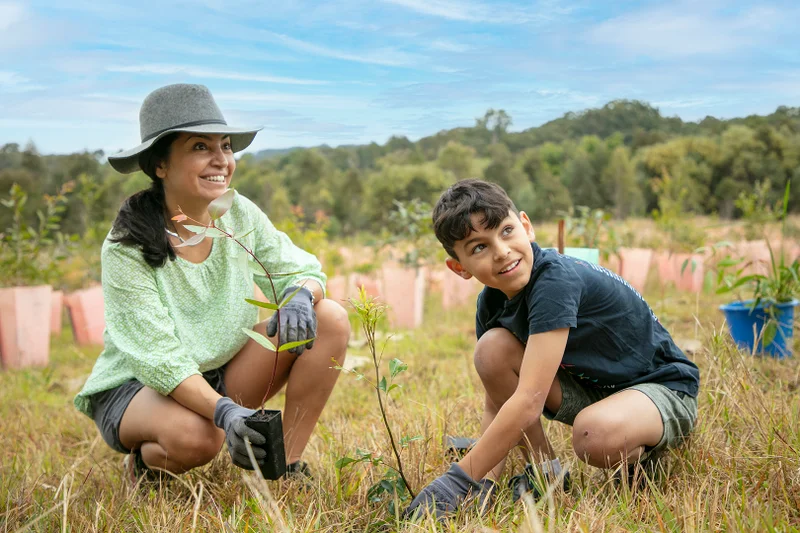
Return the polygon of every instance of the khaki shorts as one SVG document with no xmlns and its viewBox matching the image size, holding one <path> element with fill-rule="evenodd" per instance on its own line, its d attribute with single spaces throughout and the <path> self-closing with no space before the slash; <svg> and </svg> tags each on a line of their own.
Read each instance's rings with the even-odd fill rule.
<svg viewBox="0 0 800 533">
<path fill-rule="evenodd" d="M 660 413 L 664 428 L 664 432 L 658 444 L 645 450 L 645 458 L 681 444 L 694 428 L 697 416 L 697 399 L 681 392 L 677 392 L 657 383 L 645 383 L 618 390 L 595 389 L 582 386 L 568 373 L 560 369 L 557 374 L 562 391 L 562 403 L 556 414 L 544 409 L 544 417 L 573 426 L 576 415 L 585 408 L 623 390 L 637 390 L 646 395 L 655 405 Z"/>
</svg>

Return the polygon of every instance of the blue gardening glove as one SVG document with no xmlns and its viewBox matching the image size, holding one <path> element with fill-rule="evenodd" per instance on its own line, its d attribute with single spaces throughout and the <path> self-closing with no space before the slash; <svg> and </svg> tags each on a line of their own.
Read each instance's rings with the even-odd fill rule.
<svg viewBox="0 0 800 533">
<path fill-rule="evenodd" d="M 457 463 L 452 463 L 449 470 L 444 474 L 426 486 L 403 512 L 403 519 L 422 517 L 428 512 L 434 514 L 438 521 L 456 511 L 463 499 L 472 491 L 478 492 L 482 491 L 482 485 L 471 479 Z"/>
<path fill-rule="evenodd" d="M 312 299 L 313 295 L 310 289 L 303 287 L 280 311 L 275 313 L 267 324 L 266 332 L 269 337 L 276 336 L 278 329 L 278 316 L 280 315 L 281 344 L 315 338 L 317 329 L 317 320 Z M 313 340 L 305 344 L 289 349 L 288 353 L 295 353 L 299 356 L 307 349 L 312 349 L 314 342 Z M 298 286 L 290 286 L 282 294 L 281 301 L 296 290 Z"/>
<path fill-rule="evenodd" d="M 254 470 L 249 457 L 245 441 L 245 437 L 249 438 L 255 460 L 260 463 L 266 456 L 265 450 L 259 447 L 266 443 L 266 438 L 255 430 L 245 425 L 245 419 L 256 411 L 240 406 L 227 397 L 223 397 L 217 401 L 214 416 L 214 424 L 225 431 L 228 450 L 235 465 L 246 470 Z"/>
</svg>

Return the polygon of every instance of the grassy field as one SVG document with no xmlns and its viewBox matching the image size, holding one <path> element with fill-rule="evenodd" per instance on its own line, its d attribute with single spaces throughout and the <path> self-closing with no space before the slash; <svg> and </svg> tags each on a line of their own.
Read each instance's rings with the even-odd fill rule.
<svg viewBox="0 0 800 533">
<path fill-rule="evenodd" d="M 371 503 L 366 495 L 370 486 L 384 475 L 384 469 L 358 463 L 337 471 L 335 461 L 360 449 L 391 456 L 388 440 L 382 427 L 373 388 L 349 375 L 342 375 L 305 456 L 316 473 L 317 487 L 304 491 L 295 483 L 259 481 L 254 474 L 234 468 L 224 451 L 212 463 L 159 486 L 130 487 L 121 477 L 121 457 L 102 442 L 92 422 L 73 408 L 71 399 L 86 377 L 99 350 L 74 347 L 69 331 L 54 339 L 50 365 L 47 369 L 0 373 L 0 531 L 139 531 L 143 532 L 212 531 L 587 531 L 800 531 L 800 358 L 782 361 L 756 359 L 733 349 L 723 329 L 716 297 L 684 295 L 654 289 L 647 294 L 649 303 L 677 339 L 699 339 L 704 347 L 692 356 L 701 368 L 698 427 L 687 445 L 665 459 L 666 472 L 639 492 L 615 488 L 609 473 L 584 465 L 571 454 L 570 429 L 553 422 L 546 427 L 561 458 L 572 469 L 573 489 L 536 503 L 513 502 L 505 489 L 492 513 L 482 518 L 469 510 L 443 526 L 396 522 L 387 511 L 387 502 Z M 416 332 L 401 332 L 387 343 L 383 363 L 397 356 L 410 366 L 398 379 L 404 386 L 389 407 L 389 419 L 399 435 L 423 435 L 403 452 L 410 483 L 416 491 L 445 470 L 448 461 L 442 447 L 442 434 L 478 435 L 483 390 L 470 362 L 475 333 L 470 309 L 444 313 L 432 300 L 427 307 L 428 324 Z M 367 355 L 356 333 L 350 355 Z"/>
</svg>

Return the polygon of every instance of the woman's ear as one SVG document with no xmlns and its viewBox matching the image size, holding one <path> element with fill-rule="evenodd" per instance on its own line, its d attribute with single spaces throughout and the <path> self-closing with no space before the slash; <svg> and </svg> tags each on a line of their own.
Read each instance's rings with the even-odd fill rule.
<svg viewBox="0 0 800 533">
<path fill-rule="evenodd" d="M 165 179 L 167 175 L 166 161 L 161 161 L 155 168 L 155 172 L 157 177 L 161 179 Z"/>
<path fill-rule="evenodd" d="M 446 263 L 447 267 L 453 272 L 460 277 L 466 280 L 470 279 L 473 275 L 467 271 L 460 262 L 453 258 L 447 258 Z"/>
<path fill-rule="evenodd" d="M 531 222 L 528 216 L 524 211 L 520 211 L 519 217 L 522 224 L 530 241 L 533 242 L 535 239 L 535 233 Z"/>
</svg>

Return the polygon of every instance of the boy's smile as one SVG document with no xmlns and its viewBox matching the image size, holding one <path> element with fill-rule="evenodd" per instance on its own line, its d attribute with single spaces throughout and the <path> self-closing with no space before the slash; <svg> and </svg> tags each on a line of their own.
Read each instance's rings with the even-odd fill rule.
<svg viewBox="0 0 800 533">
<path fill-rule="evenodd" d="M 535 237 L 531 223 L 527 215 L 522 211 L 519 216 L 511 212 L 496 228 L 490 229 L 482 227 L 483 213 L 470 214 L 471 226 L 476 229 L 471 232 L 463 239 L 455 243 L 454 250 L 459 259 L 448 258 L 447 263 L 448 267 L 459 276 L 468 279 L 473 276 L 485 285 L 502 291 L 509 299 L 519 293 L 527 284 L 530 278 L 533 260 L 531 244 Z"/>
</svg>

